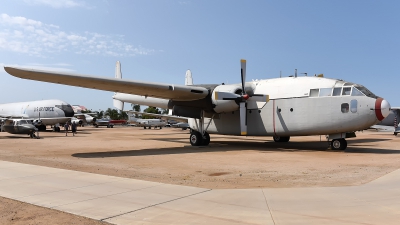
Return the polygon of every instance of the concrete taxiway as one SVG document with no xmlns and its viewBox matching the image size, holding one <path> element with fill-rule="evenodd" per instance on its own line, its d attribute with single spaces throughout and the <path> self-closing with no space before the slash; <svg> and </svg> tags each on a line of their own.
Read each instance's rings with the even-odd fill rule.
<svg viewBox="0 0 400 225">
<path fill-rule="evenodd" d="M 160 183 L 67 170 L 12 162 L 0 161 L 0 196 L 21 201 L 115 224 L 397 224 L 400 220 L 400 169 L 362 186 L 337 187 L 289 188 L 229 189 L 210 189 Z"/>
</svg>

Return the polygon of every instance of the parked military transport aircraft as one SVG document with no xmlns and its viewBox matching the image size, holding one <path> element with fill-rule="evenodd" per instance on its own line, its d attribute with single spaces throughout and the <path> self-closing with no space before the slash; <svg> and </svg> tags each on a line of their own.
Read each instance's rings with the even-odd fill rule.
<svg viewBox="0 0 400 225">
<path fill-rule="evenodd" d="M 41 100 L 37 101 L 23 102 L 14 103 L 0 104 L 0 117 L 13 118 L 22 118 L 32 120 L 34 125 L 40 130 L 45 130 L 47 125 L 51 125 L 62 124 L 66 123 L 74 114 L 72 107 L 67 103 L 63 101 L 59 100 Z M 54 128 L 59 132 L 59 127 Z"/>
<path fill-rule="evenodd" d="M 189 124 L 192 130 L 190 137 L 190 143 L 195 146 L 208 145 L 210 141 L 209 133 L 215 133 L 229 135 L 270 136 L 277 142 L 288 142 L 291 136 L 318 135 L 327 135 L 333 149 L 344 149 L 348 146 L 345 138 L 355 136 L 354 131 L 366 129 L 384 119 L 390 113 L 390 104 L 385 100 L 377 96 L 361 85 L 340 80 L 320 77 L 301 77 L 297 76 L 246 82 L 246 61 L 241 59 L 241 83 L 226 85 L 213 84 L 205 85 L 192 85 L 188 86 L 100 77 L 61 72 L 47 71 L 14 67 L 4 67 L 9 74 L 21 78 L 48 82 L 131 94 L 168 100 L 167 107 L 172 110 L 174 115 L 190 117 Z"/>
</svg>

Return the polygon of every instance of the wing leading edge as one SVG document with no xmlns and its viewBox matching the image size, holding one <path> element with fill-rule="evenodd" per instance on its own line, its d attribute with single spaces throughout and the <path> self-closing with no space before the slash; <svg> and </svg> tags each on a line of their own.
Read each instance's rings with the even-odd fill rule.
<svg viewBox="0 0 400 225">
<path fill-rule="evenodd" d="M 46 71 L 15 67 L 4 67 L 6 72 L 13 76 L 25 79 L 34 80 L 67 85 L 101 90 L 147 96 L 166 99 L 185 101 L 195 100 L 205 98 L 208 94 L 208 89 L 202 87 L 179 85 L 166 84 L 162 83 L 148 82 L 110 78 L 77 74 L 50 71 Z"/>
</svg>

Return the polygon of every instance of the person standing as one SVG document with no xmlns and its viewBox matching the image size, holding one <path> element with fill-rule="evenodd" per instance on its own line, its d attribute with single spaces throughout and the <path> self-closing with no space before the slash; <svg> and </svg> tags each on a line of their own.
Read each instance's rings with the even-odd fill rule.
<svg viewBox="0 0 400 225">
<path fill-rule="evenodd" d="M 73 123 L 71 125 L 71 129 L 73 136 L 76 134 L 77 129 L 77 125 L 74 120 Z"/>
<path fill-rule="evenodd" d="M 69 124 L 67 121 L 64 125 L 64 127 L 66 134 L 65 132 L 66 135 L 64 136 L 68 136 L 67 133 L 68 135 Z"/>
</svg>

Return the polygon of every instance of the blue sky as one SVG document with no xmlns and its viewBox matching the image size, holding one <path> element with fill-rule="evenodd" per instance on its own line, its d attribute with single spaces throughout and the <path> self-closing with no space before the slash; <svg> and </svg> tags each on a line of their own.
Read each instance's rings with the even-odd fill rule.
<svg viewBox="0 0 400 225">
<path fill-rule="evenodd" d="M 0 65 L 14 65 L 65 71 L 93 75 L 114 77 L 115 61 L 121 61 L 123 78 L 177 84 L 184 84 L 185 70 L 191 69 L 195 84 L 214 83 L 240 83 L 240 58 L 247 58 L 247 80 L 279 77 L 281 70 L 283 76 L 293 75 L 296 68 L 300 74 L 306 71 L 309 75 L 323 73 L 325 77 L 342 79 L 364 85 L 376 94 L 388 100 L 392 106 L 400 106 L 400 99 L 396 96 L 400 66 L 400 13 L 400 1 L 341 0 L 329 1 L 311 0 L 249 1 L 227 0 L 172 0 L 168 1 L 156 0 L 92 0 L 16 0 L 3 2 L 0 11 Z M 1 69 L 1 103 L 47 99 L 60 99 L 72 104 L 82 105 L 94 110 L 112 108 L 111 92 L 24 80 L 10 76 Z"/>
</svg>

